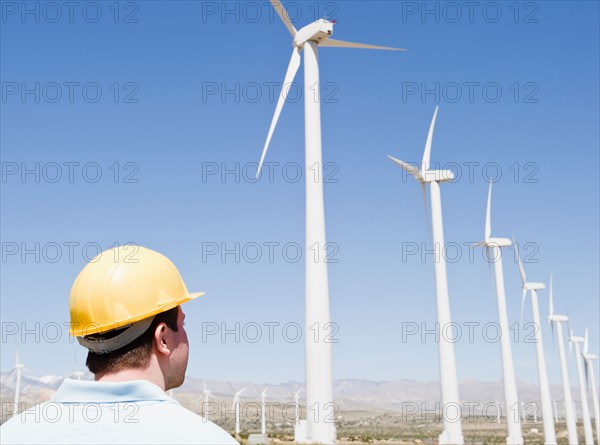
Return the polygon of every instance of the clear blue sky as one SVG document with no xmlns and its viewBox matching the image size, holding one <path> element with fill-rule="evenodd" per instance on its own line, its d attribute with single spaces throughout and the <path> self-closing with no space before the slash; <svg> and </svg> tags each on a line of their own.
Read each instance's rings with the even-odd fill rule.
<svg viewBox="0 0 600 445">
<path fill-rule="evenodd" d="M 135 2 L 80 4 L 72 11 L 30 1 L 25 16 L 20 2 L 2 2 L 1 44 L 2 248 L 2 372 L 13 367 L 15 337 L 6 333 L 15 326 L 41 332 L 40 342 L 30 333 L 20 351 L 24 364 L 39 374 L 62 374 L 73 370 L 73 349 L 64 329 L 57 343 L 54 326 L 68 321 L 68 295 L 72 281 L 96 248 L 134 242 L 166 253 L 179 267 L 191 291 L 207 290 L 206 298 L 185 305 L 191 348 L 189 374 L 217 379 L 275 382 L 304 379 L 303 342 L 286 342 L 281 327 L 287 323 L 303 323 L 304 263 L 292 261 L 295 243 L 304 244 L 304 179 L 292 182 L 304 155 L 303 102 L 300 98 L 285 107 L 266 159 L 274 165 L 273 181 L 251 182 L 275 106 L 270 97 L 270 85 L 282 83 L 291 50 L 291 37 L 268 6 L 260 2 Z M 334 346 L 334 376 L 386 380 L 398 378 L 438 379 L 437 346 L 430 335 L 423 344 L 415 336 L 402 343 L 402 328 L 413 322 L 433 330 L 435 319 L 434 271 L 430 254 L 423 263 L 418 254 L 402 259 L 402 251 L 429 241 L 419 186 L 385 158 L 387 154 L 418 163 L 435 104 L 440 105 L 431 158 L 463 175 L 454 183 L 441 185 L 446 242 L 462 245 L 462 258 L 448 265 L 452 317 L 466 330 L 456 347 L 459 378 L 500 379 L 500 344 L 485 341 L 482 326 L 497 321 L 496 305 L 487 266 L 479 253 L 472 262 L 463 244 L 483 237 L 487 176 L 502 173 L 494 188 L 493 233 L 531 244 L 525 267 L 531 280 L 546 281 L 554 270 L 556 310 L 569 313 L 577 334 L 589 327 L 591 351 L 599 352 L 599 6 L 597 2 L 545 2 L 481 4 L 471 11 L 442 3 L 427 4 L 437 15 L 422 10 L 421 2 L 286 2 L 298 28 L 323 15 L 337 19 L 334 32 L 338 39 L 408 48 L 406 53 L 323 48 L 321 54 L 323 154 L 330 176 L 325 188 L 327 236 L 337 249 L 330 271 L 331 314 L 339 329 Z M 533 344 L 524 342 L 525 326 L 513 348 L 518 379 L 537 381 Z M 515 261 L 504 262 L 510 324 L 520 319 L 520 281 Z M 560 382 L 557 353 L 552 345 L 549 326 L 543 327 L 551 383 Z M 202 329 L 234 327 L 237 321 L 246 339 L 202 337 Z M 204 255 L 213 247 L 233 249 L 238 242 L 241 256 Z M 477 322 L 474 343 L 469 343 L 465 323 Z M 254 322 L 262 326 L 263 339 L 251 344 Z M 547 292 L 539 294 L 542 317 L 548 315 Z M 23 168 L 34 169 L 39 162 L 39 183 L 33 173 L 21 178 Z M 267 322 L 279 322 L 270 343 Z M 37 250 L 41 256 L 21 255 L 22 248 Z M 239 162 L 240 174 L 220 175 L 224 169 L 234 170 Z M 532 321 L 529 301 L 523 322 Z M 266 243 L 274 243 L 272 263 Z M 80 368 L 85 353 L 77 346 Z M 254 263 L 258 243 L 263 256 Z M 302 86 L 302 69 L 295 82 Z"/>
</svg>

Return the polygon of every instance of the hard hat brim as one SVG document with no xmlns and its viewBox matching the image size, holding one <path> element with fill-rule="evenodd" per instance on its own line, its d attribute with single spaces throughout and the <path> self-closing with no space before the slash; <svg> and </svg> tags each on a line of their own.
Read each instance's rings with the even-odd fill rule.
<svg viewBox="0 0 600 445">
<path fill-rule="evenodd" d="M 182 298 L 172 300 L 167 304 L 162 305 L 148 312 L 135 317 L 130 318 L 113 322 L 108 326 L 102 326 L 97 323 L 91 323 L 86 326 L 74 326 L 71 324 L 69 332 L 71 336 L 78 337 L 107 332 L 124 327 L 125 326 L 156 315 L 160 313 L 165 312 L 191 300 L 205 295 L 205 292 L 196 292 L 192 293 L 188 293 L 188 295 Z"/>
</svg>

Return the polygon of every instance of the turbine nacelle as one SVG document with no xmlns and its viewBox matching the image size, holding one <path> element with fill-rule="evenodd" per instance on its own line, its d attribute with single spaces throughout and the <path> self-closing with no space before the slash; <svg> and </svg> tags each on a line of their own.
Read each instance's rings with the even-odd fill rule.
<svg viewBox="0 0 600 445">
<path fill-rule="evenodd" d="M 506 238 L 489 238 L 485 240 L 478 244 L 486 247 L 497 247 L 501 248 L 504 247 L 508 247 L 512 245 L 512 241 L 510 239 Z"/>
<path fill-rule="evenodd" d="M 408 173 L 412 175 L 417 181 L 423 184 L 434 182 L 447 182 L 454 179 L 454 175 L 452 171 L 448 170 L 424 170 L 420 169 L 413 164 L 402 161 L 392 156 L 388 155 L 388 158 Z"/>
<path fill-rule="evenodd" d="M 448 182 L 454 180 L 454 173 L 450 170 L 428 170 L 423 172 L 419 171 L 420 175 L 420 179 L 418 178 L 421 182 L 427 183 L 436 182 Z"/>
<path fill-rule="evenodd" d="M 569 340 L 569 342 L 574 343 L 584 343 L 586 338 L 578 336 L 574 336 L 570 335 Z"/>
<path fill-rule="evenodd" d="M 523 289 L 529 291 L 535 291 L 545 289 L 545 285 L 544 283 L 534 282 L 528 282 L 523 285 Z"/>
<path fill-rule="evenodd" d="M 569 318 L 565 315 L 550 315 L 549 317 L 548 315 L 548 320 L 552 322 L 568 322 L 569 320 Z"/>
<path fill-rule="evenodd" d="M 302 48 L 307 41 L 312 41 L 318 44 L 332 35 L 333 31 L 333 25 L 334 23 L 324 19 L 320 19 L 298 30 L 294 36 L 293 43 L 294 47 Z"/>
</svg>

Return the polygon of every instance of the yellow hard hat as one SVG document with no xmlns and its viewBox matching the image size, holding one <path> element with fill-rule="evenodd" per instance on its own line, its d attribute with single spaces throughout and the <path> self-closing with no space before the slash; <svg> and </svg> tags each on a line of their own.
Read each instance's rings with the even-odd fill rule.
<svg viewBox="0 0 600 445">
<path fill-rule="evenodd" d="M 77 276 L 70 293 L 70 334 L 77 337 L 106 332 L 124 327 L 136 322 L 166 311 L 192 299 L 202 296 L 205 292 L 189 293 L 175 265 L 164 255 L 141 246 L 126 245 L 104 251 L 90 261 Z"/>
</svg>

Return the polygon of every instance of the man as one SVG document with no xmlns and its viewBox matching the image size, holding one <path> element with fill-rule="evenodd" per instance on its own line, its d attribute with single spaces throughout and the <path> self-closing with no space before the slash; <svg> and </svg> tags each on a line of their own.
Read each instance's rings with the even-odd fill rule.
<svg viewBox="0 0 600 445">
<path fill-rule="evenodd" d="M 189 444 L 238 444 L 228 433 L 213 423 L 193 413 L 165 394 L 167 390 L 181 386 L 184 380 L 188 359 L 188 341 L 184 326 L 185 315 L 179 305 L 204 294 L 189 293 L 176 267 L 164 256 L 145 247 L 125 246 L 103 252 L 84 267 L 73 284 L 70 297 L 71 334 L 89 351 L 86 364 L 95 377 L 95 382 L 66 379 L 50 401 L 15 416 L 0 427 L 0 442 L 4 444 L 17 443 L 131 443 L 155 444 L 166 443 Z"/>
</svg>

